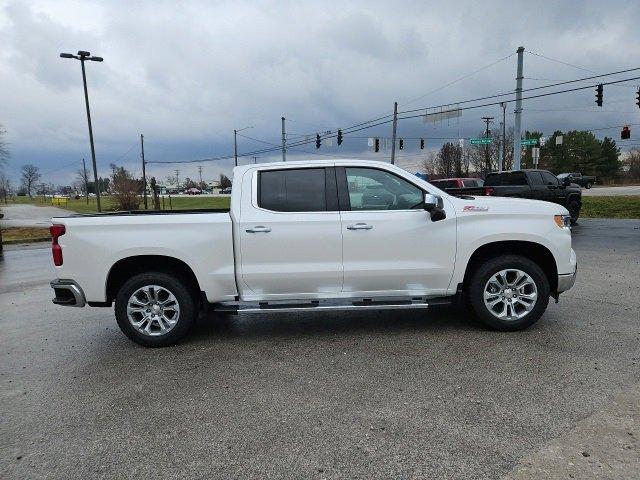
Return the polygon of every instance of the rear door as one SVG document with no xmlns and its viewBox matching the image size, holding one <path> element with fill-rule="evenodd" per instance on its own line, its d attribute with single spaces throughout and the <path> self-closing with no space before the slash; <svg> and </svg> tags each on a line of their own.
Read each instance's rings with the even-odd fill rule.
<svg viewBox="0 0 640 480">
<path fill-rule="evenodd" d="M 376 294 L 381 295 L 445 295 L 451 279 L 456 253 L 456 219 L 452 208 L 446 203 L 447 219 L 432 223 L 430 214 L 423 209 L 424 191 L 409 180 L 385 169 L 373 167 L 342 167 L 336 166 L 342 222 L 344 279 L 343 292 L 354 295 Z"/>
<path fill-rule="evenodd" d="M 342 260 L 342 239 L 340 217 L 338 209 L 335 173 L 333 167 L 279 169 L 270 168 L 246 173 L 243 179 L 243 197 L 237 232 L 240 239 L 240 263 L 242 283 L 258 296 L 282 296 L 286 298 L 300 296 L 312 297 L 340 293 L 342 286 L 343 277 Z M 251 192 L 251 198 L 245 197 L 244 192 Z"/>
</svg>

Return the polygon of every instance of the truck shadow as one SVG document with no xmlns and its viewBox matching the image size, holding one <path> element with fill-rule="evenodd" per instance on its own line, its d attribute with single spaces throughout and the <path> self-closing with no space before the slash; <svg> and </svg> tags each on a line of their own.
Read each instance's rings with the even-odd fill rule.
<svg viewBox="0 0 640 480">
<path fill-rule="evenodd" d="M 454 330 L 465 331 L 481 331 L 485 329 L 473 321 L 467 312 L 451 307 L 433 307 L 427 311 L 413 310 L 385 310 L 361 312 L 350 311 L 255 314 L 236 315 L 208 314 L 201 316 L 190 334 L 182 343 L 188 343 L 209 340 L 213 337 L 228 338 L 256 338 L 314 336 L 332 336 L 338 334 L 350 335 L 355 333 L 376 334 L 387 334 L 416 331 L 431 332 L 441 332 Z"/>
</svg>

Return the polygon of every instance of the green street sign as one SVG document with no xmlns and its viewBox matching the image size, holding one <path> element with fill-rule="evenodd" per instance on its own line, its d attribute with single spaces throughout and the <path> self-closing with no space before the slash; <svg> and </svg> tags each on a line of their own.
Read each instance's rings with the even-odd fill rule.
<svg viewBox="0 0 640 480">
<path fill-rule="evenodd" d="M 492 143 L 492 139 L 487 137 L 480 137 L 482 138 L 478 138 L 470 139 L 470 144 L 475 145 L 479 145 L 477 144 L 483 145 L 490 144 Z"/>
<path fill-rule="evenodd" d="M 534 139 L 525 139 L 521 141 L 521 145 L 526 146 L 530 146 L 537 145 L 538 143 L 538 139 Z"/>
</svg>

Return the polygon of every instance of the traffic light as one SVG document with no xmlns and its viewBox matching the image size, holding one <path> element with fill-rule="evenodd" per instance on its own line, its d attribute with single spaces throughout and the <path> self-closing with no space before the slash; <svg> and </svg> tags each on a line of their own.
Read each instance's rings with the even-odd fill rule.
<svg viewBox="0 0 640 480">
<path fill-rule="evenodd" d="M 421 138 L 420 141 L 420 149 L 424 149 L 425 145 L 425 140 Z"/>
<path fill-rule="evenodd" d="M 595 103 L 600 107 L 602 107 L 603 103 L 603 85 L 599 84 L 596 89 L 596 98 Z"/>
<path fill-rule="evenodd" d="M 374 150 L 375 152 L 379 152 L 380 143 L 379 138 L 375 138 L 374 141 Z"/>
<path fill-rule="evenodd" d="M 316 137 L 316 149 L 319 149 L 321 145 L 321 139 L 319 134 L 317 134 Z"/>
<path fill-rule="evenodd" d="M 403 138 L 399 139 L 399 149 L 401 150 L 403 149 L 404 143 L 403 139 L 401 139 Z"/>
<path fill-rule="evenodd" d="M 342 130 L 340 129 L 338 129 L 337 138 L 337 144 L 340 145 L 341 145 L 343 141 L 343 137 Z"/>
<path fill-rule="evenodd" d="M 630 139 L 630 130 L 628 126 L 624 126 L 621 132 L 621 138 L 622 140 L 626 139 Z"/>
<path fill-rule="evenodd" d="M 637 93 L 636 100 L 636 104 L 640 109 L 640 87 L 639 87 Z"/>
</svg>

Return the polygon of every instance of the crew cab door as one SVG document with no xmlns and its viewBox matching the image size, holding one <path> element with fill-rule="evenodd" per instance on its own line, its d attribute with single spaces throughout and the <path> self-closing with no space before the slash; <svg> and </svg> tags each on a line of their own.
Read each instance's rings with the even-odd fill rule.
<svg viewBox="0 0 640 480">
<path fill-rule="evenodd" d="M 386 169 L 373 167 L 337 167 L 336 172 L 338 183 L 342 225 L 344 279 L 343 292 L 357 295 L 445 295 L 453 273 L 456 251 L 456 220 L 453 208 L 446 203 L 447 219 L 433 222 L 429 213 L 423 209 L 424 191 L 411 181 Z"/>
<path fill-rule="evenodd" d="M 297 296 L 310 297 L 325 294 L 337 294 L 341 291 L 343 278 L 342 261 L 342 238 L 334 169 L 330 167 L 275 168 L 269 167 L 261 170 L 248 171 L 243 178 L 241 212 L 235 232 L 239 238 L 241 283 L 242 296 L 249 299 L 252 294 L 261 298 L 293 298 Z"/>
</svg>

